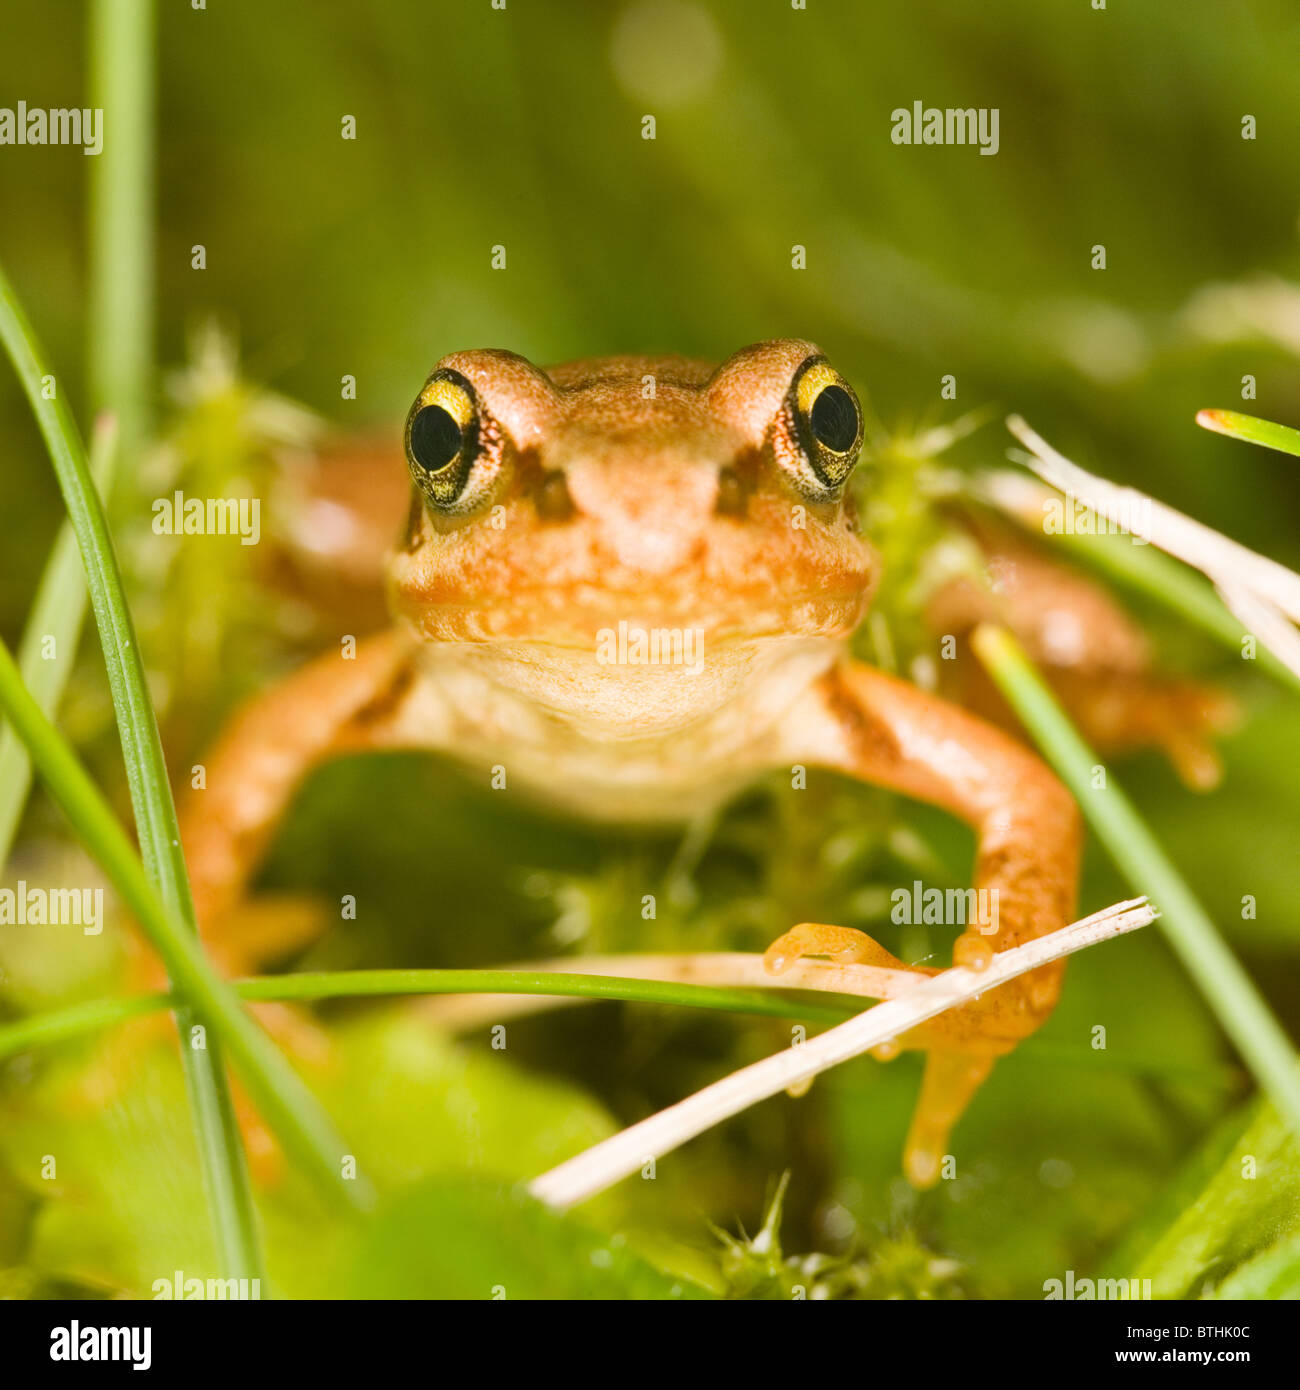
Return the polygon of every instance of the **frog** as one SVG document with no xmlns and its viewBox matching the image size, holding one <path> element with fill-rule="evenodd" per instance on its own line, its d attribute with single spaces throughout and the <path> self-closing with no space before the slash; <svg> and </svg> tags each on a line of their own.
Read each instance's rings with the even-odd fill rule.
<svg viewBox="0 0 1300 1390">
<path fill-rule="evenodd" d="M 853 478 L 864 453 L 864 411 L 856 390 L 812 341 L 779 338 L 744 347 L 719 363 L 670 354 L 594 357 L 543 368 L 507 349 L 456 350 L 435 362 L 404 421 L 402 487 L 351 477 L 348 491 L 405 503 L 384 561 L 387 621 L 354 642 L 348 638 L 241 706 L 205 760 L 206 782 L 181 802 L 182 838 L 202 935 L 229 969 L 251 880 L 306 775 L 326 760 L 373 750 L 429 750 L 461 764 L 471 775 L 589 821 L 673 825 L 724 806 L 765 777 L 793 772 L 854 780 L 941 808 L 974 831 L 973 888 L 997 904 L 996 919 L 967 922 L 952 944 L 952 964 L 980 972 L 997 953 L 1063 928 L 1075 915 L 1082 833 L 1077 803 L 1046 764 L 1010 731 L 854 654 L 853 641 L 882 579 L 877 553 L 860 529 Z M 903 1147 L 903 1173 L 919 1189 L 939 1181 L 954 1128 L 996 1062 L 1044 1025 L 1061 993 L 1064 963 L 1035 969 L 907 1033 L 884 1057 L 906 1048 L 925 1053 L 920 1092 Z M 793 923 L 764 955 L 773 980 L 806 956 L 933 974 L 939 966 L 901 961 L 865 932 L 832 923 Z M 317 526 L 306 547 L 330 563 Z"/>
</svg>

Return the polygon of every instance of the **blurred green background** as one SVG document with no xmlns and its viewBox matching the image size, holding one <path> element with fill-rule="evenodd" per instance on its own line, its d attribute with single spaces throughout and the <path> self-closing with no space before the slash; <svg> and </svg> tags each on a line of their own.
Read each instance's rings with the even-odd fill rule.
<svg viewBox="0 0 1300 1390">
<path fill-rule="evenodd" d="M 921 0 L 887 7 L 826 0 L 633 0 L 351 4 L 215 2 L 159 7 L 155 384 L 140 406 L 157 434 L 177 425 L 162 373 L 185 362 L 192 330 L 213 316 L 239 345 L 245 377 L 313 409 L 338 430 L 392 433 L 433 361 L 457 347 L 506 346 L 542 363 L 618 351 L 677 351 L 716 359 L 765 336 L 808 336 L 822 345 L 890 435 L 991 405 L 999 414 L 956 451 L 963 463 L 997 465 L 1008 441 L 997 418 L 1014 409 L 1085 466 L 1157 496 L 1288 564 L 1300 562 L 1295 461 L 1197 431 L 1195 410 L 1220 405 L 1300 425 L 1300 14 L 1292 0 L 1086 0 Z M 776 1102 L 696 1146 L 684 1176 L 623 1218 L 703 1243 L 703 1218 L 756 1228 L 769 1178 L 789 1164 L 792 1249 L 831 1246 L 856 1224 L 898 1257 L 900 1288 L 946 1278 L 911 1265 L 913 1235 L 962 1262 L 968 1291 L 1034 1293 L 1044 1279 L 1100 1262 L 1246 1088 L 1215 1026 L 1154 933 L 1073 964 L 1063 1006 L 1041 1038 L 1001 1066 L 959 1132 L 967 1185 L 917 1200 L 898 1185 L 897 1155 L 918 1075 L 912 1058 L 885 1069 L 862 1063 L 820 1083 L 807 1102 Z M 674 842 L 593 834 L 497 804 L 430 763 L 392 759 L 330 768 L 306 793 L 265 874 L 275 886 L 369 894 L 365 929 L 327 939 L 312 964 L 487 964 L 567 943 L 667 949 L 726 940 L 754 949 L 797 912 L 869 920 L 856 894 L 868 878 L 911 878 L 881 848 L 898 818 L 960 867 L 969 846 L 941 819 L 845 791 L 813 830 L 779 807 L 744 805 L 728 820 L 678 911 L 640 940 L 626 885 L 665 871 Z M 1120 772 L 1292 1030 L 1300 1013 L 1294 837 L 1300 728 L 1289 698 L 1172 632 L 1174 654 L 1238 687 L 1253 717 L 1231 746 L 1224 789 L 1194 800 L 1155 759 L 1136 759 Z M 575 1082 L 624 1123 L 780 1040 L 761 1026 L 604 1008 L 520 1024 L 522 1062 Z M 0 252 L 85 427 L 87 159 L 78 150 L 0 147 Z M 16 381 L 0 372 L 0 630 L 15 639 L 63 508 Z M 6 11 L 0 55 L 0 103 L 61 106 L 83 103 L 84 8 L 60 1 Z M 914 103 L 1000 109 L 1000 151 L 892 145 L 890 111 Z M 1124 896 L 1122 883 L 1093 851 L 1084 906 Z M 231 691 L 189 690 L 209 728 Z M 850 845 L 837 878 L 817 856 L 837 833 Z M 505 1142 L 480 1157 L 489 1169 L 525 1162 Z M 164 665 L 163 623 L 144 623 L 146 647 Z M 120 507 L 143 506 L 127 458 Z M 1096 1022 L 1115 1039 L 1104 1058 L 1087 1049 Z M 1259 920 L 1240 921 L 1241 894 L 1259 896 Z M 143 613 L 164 603 L 135 573 Z M 435 847 L 420 826 L 451 827 Z"/>
</svg>

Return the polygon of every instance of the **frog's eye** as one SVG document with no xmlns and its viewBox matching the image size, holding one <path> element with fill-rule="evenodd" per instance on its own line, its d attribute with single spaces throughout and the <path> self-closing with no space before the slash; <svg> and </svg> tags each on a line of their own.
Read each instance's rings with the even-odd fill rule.
<svg viewBox="0 0 1300 1390">
<path fill-rule="evenodd" d="M 814 357 L 802 364 L 792 384 L 789 400 L 789 407 L 802 456 L 816 483 L 822 489 L 837 489 L 845 482 L 856 462 L 862 439 L 862 414 L 856 395 L 846 381 L 822 358 Z"/>
<path fill-rule="evenodd" d="M 470 381 L 452 370 L 437 371 L 425 385 L 407 417 L 405 436 L 406 457 L 414 482 L 434 506 L 443 510 L 462 510 L 471 499 L 467 495 L 474 466 L 481 453 L 482 436 L 481 415 Z"/>
</svg>

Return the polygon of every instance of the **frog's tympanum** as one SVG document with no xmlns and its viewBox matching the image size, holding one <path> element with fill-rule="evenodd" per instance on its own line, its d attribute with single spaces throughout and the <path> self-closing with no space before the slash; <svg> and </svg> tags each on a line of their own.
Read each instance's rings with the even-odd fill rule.
<svg viewBox="0 0 1300 1390">
<path fill-rule="evenodd" d="M 825 769 L 943 807 L 972 826 L 977 839 L 975 887 L 996 892 L 997 924 L 973 923 L 955 940 L 954 961 L 981 969 L 995 952 L 1066 925 L 1074 911 L 1080 844 L 1079 813 L 1064 787 L 1022 743 L 955 705 L 850 658 L 847 644 L 879 580 L 876 556 L 860 535 L 847 486 L 863 441 L 858 397 L 813 343 L 779 339 L 743 349 L 718 366 L 670 356 L 597 358 L 542 370 L 509 351 L 458 351 L 440 361 L 416 397 L 404 429 L 412 501 L 386 571 L 392 627 L 359 643 L 352 660 L 332 651 L 242 709 L 207 763 L 207 787 L 184 807 L 183 834 L 204 934 L 218 938 L 301 778 L 321 760 L 358 749 L 433 749 L 590 818 L 664 822 L 696 816 L 773 770 Z M 1045 966 L 921 1027 L 903 1043 L 928 1053 L 920 1098 L 906 1143 L 905 1171 L 917 1186 L 936 1181 L 953 1126 L 994 1063 L 1047 1018 L 1061 989 L 1061 965 Z M 773 972 L 808 954 L 906 968 L 869 937 L 844 927 L 797 924 L 767 952 Z"/>
</svg>

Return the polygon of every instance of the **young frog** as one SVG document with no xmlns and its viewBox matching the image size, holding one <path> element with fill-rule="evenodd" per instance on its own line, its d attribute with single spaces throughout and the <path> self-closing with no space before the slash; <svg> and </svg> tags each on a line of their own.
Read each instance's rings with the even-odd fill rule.
<svg viewBox="0 0 1300 1390">
<path fill-rule="evenodd" d="M 204 936 L 236 932 L 234 908 L 301 779 L 322 760 L 360 749 L 429 748 L 461 760 L 498 785 L 535 792 L 585 817 L 643 821 L 680 821 L 723 803 L 763 774 L 800 766 L 858 779 L 943 807 L 976 831 L 975 887 L 996 893 L 996 924 L 971 924 L 955 941 L 953 961 L 981 969 L 995 952 L 1062 927 L 1073 915 L 1080 848 L 1080 819 L 1070 795 L 1043 764 L 1017 740 L 950 703 L 851 658 L 848 644 L 879 579 L 877 558 L 859 532 L 847 485 L 860 453 L 864 425 L 856 393 L 811 342 L 781 339 L 744 348 L 718 366 L 675 357 L 612 357 L 541 369 L 509 351 L 462 351 L 442 358 L 419 392 L 406 420 L 405 453 L 413 490 L 405 534 L 387 562 L 391 628 L 319 659 L 243 708 L 207 761 L 207 785 L 183 806 L 183 836 Z M 919 1187 L 937 1180 L 952 1128 L 995 1061 L 1043 1023 L 1061 990 L 1061 965 L 1050 965 L 1005 985 L 901 1040 L 927 1053 L 923 1084 L 905 1148 L 905 1173 Z M 869 937 L 838 925 L 801 923 L 773 943 L 766 958 L 773 973 L 810 954 L 908 969 Z"/>
</svg>

